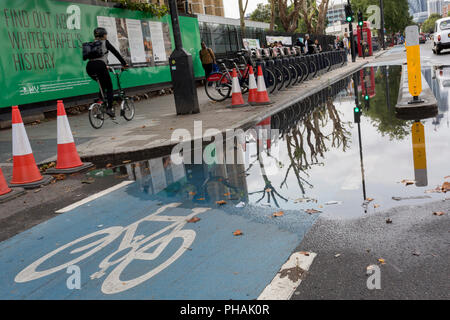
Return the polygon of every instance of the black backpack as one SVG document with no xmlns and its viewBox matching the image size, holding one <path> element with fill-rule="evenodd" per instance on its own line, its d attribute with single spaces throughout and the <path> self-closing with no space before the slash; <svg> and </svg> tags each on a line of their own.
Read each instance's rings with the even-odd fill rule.
<svg viewBox="0 0 450 320">
<path fill-rule="evenodd" d="M 94 59 L 100 58 L 107 54 L 107 49 L 105 53 L 102 41 L 98 40 L 96 40 L 96 41 L 83 43 L 82 46 L 83 56 L 83 60 Z"/>
</svg>

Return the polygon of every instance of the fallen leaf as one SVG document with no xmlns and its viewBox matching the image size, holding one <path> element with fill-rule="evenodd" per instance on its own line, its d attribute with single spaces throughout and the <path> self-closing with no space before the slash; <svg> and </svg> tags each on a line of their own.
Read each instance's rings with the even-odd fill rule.
<svg viewBox="0 0 450 320">
<path fill-rule="evenodd" d="M 41 191 L 43 189 L 40 188 L 38 189 L 37 189 L 33 192 L 36 193 L 37 193 Z"/>
<path fill-rule="evenodd" d="M 336 258 L 342 255 L 340 254 L 336 254 L 335 257 Z"/>
<path fill-rule="evenodd" d="M 227 203 L 225 200 L 219 200 L 221 201 L 216 201 L 216 204 L 221 205 L 223 205 Z"/>
<path fill-rule="evenodd" d="M 144 125 L 140 128 L 146 128 L 146 126 Z"/>
<path fill-rule="evenodd" d="M 124 164 L 132 163 L 131 162 L 131 160 L 125 160 L 121 162 Z"/>
<path fill-rule="evenodd" d="M 441 188 L 443 192 L 445 192 L 450 191 L 450 182 L 445 182 L 442 186 Z"/>
<path fill-rule="evenodd" d="M 237 230 L 234 232 L 233 233 L 234 236 L 240 236 L 244 234 L 240 231 L 242 230 L 237 229 L 239 230 Z"/>
<path fill-rule="evenodd" d="M 111 140 L 115 140 L 117 138 L 112 137 Z"/>
<path fill-rule="evenodd" d="M 373 198 L 367 198 L 366 200 L 369 202 L 373 201 L 375 199 Z"/>
<path fill-rule="evenodd" d="M 231 196 L 231 193 L 229 192 L 227 193 L 225 193 L 224 196 Z"/>
<path fill-rule="evenodd" d="M 314 209 L 308 209 L 304 211 L 309 214 L 321 213 L 321 211 Z"/>
<path fill-rule="evenodd" d="M 389 224 L 391 224 L 393 222 L 392 219 L 388 218 L 387 220 L 386 218 L 386 223 Z"/>
<path fill-rule="evenodd" d="M 106 168 L 110 168 L 114 166 L 110 163 L 109 162 L 106 166 Z"/>
<path fill-rule="evenodd" d="M 83 184 L 90 184 L 94 182 L 96 180 L 92 178 L 87 178 L 89 179 L 83 180 L 80 182 Z"/>
<path fill-rule="evenodd" d="M 282 211 L 278 211 L 280 212 L 276 212 L 271 216 L 276 217 L 280 217 L 284 215 L 284 212 Z"/>
<path fill-rule="evenodd" d="M 193 191 L 189 192 L 189 195 L 193 196 L 197 193 L 195 192 L 191 192 Z"/>
<path fill-rule="evenodd" d="M 310 256 L 310 252 L 302 251 L 300 252 L 299 253 L 299 254 L 307 256 Z"/>
<path fill-rule="evenodd" d="M 413 180 L 405 180 L 407 179 L 401 181 L 401 183 L 405 184 L 405 186 L 411 185 L 415 183 L 415 181 Z"/>
<path fill-rule="evenodd" d="M 186 221 L 189 223 L 195 223 L 201 220 L 201 219 L 197 217 L 194 217 Z"/>
<path fill-rule="evenodd" d="M 377 204 L 376 205 L 375 203 L 374 208 L 378 208 L 382 205 Z"/>
<path fill-rule="evenodd" d="M 444 215 L 445 213 L 441 211 L 437 212 L 433 212 L 433 215 L 440 216 Z"/>
<path fill-rule="evenodd" d="M 379 258 L 378 261 L 380 264 L 385 264 L 385 259 L 381 258 Z"/>
<path fill-rule="evenodd" d="M 54 178 L 59 181 L 64 180 L 66 179 L 66 175 L 64 174 L 56 174 L 58 175 L 53 175 Z"/>
</svg>

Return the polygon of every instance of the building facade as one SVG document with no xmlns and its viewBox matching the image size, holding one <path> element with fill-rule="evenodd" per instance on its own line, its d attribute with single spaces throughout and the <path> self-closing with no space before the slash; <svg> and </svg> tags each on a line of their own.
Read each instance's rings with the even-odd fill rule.
<svg viewBox="0 0 450 320">
<path fill-rule="evenodd" d="M 442 14 L 443 2 L 445 1 L 439 0 L 428 0 L 428 15 L 434 14 L 438 14 L 440 15 Z"/>
<path fill-rule="evenodd" d="M 345 20 L 345 12 L 344 3 L 339 3 L 341 4 L 336 4 L 332 6 L 328 9 L 326 17 L 328 21 L 328 26 L 335 25 L 335 24 Z"/>
<path fill-rule="evenodd" d="M 177 0 L 179 12 L 186 12 L 186 8 L 188 13 L 195 14 L 203 14 L 224 17 L 224 9 L 223 0 Z M 149 0 L 153 3 L 158 4 L 167 4 L 167 0 Z M 146 2 L 146 0 L 137 0 L 142 1 Z"/>
</svg>

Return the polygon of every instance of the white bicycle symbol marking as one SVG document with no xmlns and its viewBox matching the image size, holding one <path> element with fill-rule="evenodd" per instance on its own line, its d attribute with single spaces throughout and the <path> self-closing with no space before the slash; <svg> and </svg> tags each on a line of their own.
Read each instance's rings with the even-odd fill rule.
<svg viewBox="0 0 450 320">
<path fill-rule="evenodd" d="M 156 212 L 125 227 L 116 226 L 108 228 L 89 234 L 71 242 L 49 253 L 22 270 L 15 278 L 15 282 L 22 283 L 38 279 L 57 272 L 86 259 L 104 248 L 125 233 L 123 238 L 117 250 L 105 258 L 99 265 L 100 271 L 91 275 L 91 279 L 97 279 L 103 277 L 111 266 L 115 266 L 103 282 L 101 289 L 104 294 L 116 294 L 130 289 L 137 286 L 153 277 L 177 260 L 194 242 L 197 233 L 193 230 L 182 230 L 188 220 L 211 209 L 212 208 L 193 208 L 191 213 L 186 216 L 160 216 L 166 209 L 178 207 L 182 203 L 173 203 L 160 207 Z M 128 265 L 135 260 L 143 260 L 147 261 L 156 260 L 172 240 L 180 237 L 184 241 L 179 249 L 165 261 L 147 273 L 132 280 L 124 281 L 120 279 L 121 274 Z M 71 250 L 69 254 L 75 254 L 91 249 L 79 257 L 61 265 L 42 271 L 35 271 L 39 266 L 58 253 L 83 241 L 103 234 L 107 236 L 88 244 Z M 173 222 L 172 224 L 147 237 L 135 234 L 140 223 L 153 221 L 164 222 Z M 125 250 L 130 250 L 127 254 L 111 262 L 113 256 Z M 155 240 L 155 238 L 172 229 L 171 232 Z M 156 246 L 154 251 L 150 253 L 145 252 Z"/>
</svg>

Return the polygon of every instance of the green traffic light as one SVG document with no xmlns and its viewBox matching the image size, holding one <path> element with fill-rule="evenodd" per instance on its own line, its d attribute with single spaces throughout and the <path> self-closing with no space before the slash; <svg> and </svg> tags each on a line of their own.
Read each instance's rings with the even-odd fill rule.
<svg viewBox="0 0 450 320">
<path fill-rule="evenodd" d="M 369 100 L 369 96 L 367 95 L 365 95 L 365 100 Z"/>
<path fill-rule="evenodd" d="M 361 110 L 357 107 L 355 107 L 354 110 L 354 112 L 359 113 L 360 111 Z"/>
<path fill-rule="evenodd" d="M 347 21 L 350 22 L 351 22 L 352 18 L 353 17 L 347 17 Z"/>
</svg>

